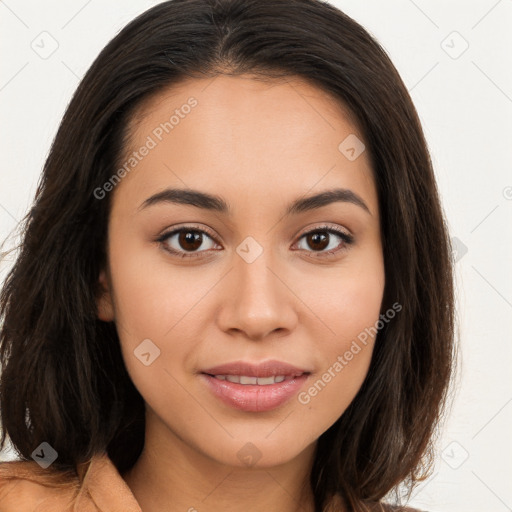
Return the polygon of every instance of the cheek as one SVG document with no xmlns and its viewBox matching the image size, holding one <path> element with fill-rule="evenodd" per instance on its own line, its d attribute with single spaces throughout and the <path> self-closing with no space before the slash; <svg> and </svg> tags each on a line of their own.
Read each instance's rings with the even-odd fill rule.
<svg viewBox="0 0 512 512">
<path fill-rule="evenodd" d="M 324 283 L 322 293 L 311 294 L 312 309 L 318 313 L 318 317 L 323 321 L 328 337 L 333 340 L 345 340 L 357 335 L 367 327 L 374 324 L 378 320 L 383 294 L 383 286 L 370 279 L 360 279 L 355 276 L 351 276 L 346 279 Z"/>
<path fill-rule="evenodd" d="M 121 329 L 125 340 L 129 338 L 131 343 L 140 342 L 146 338 L 161 340 L 169 336 L 183 318 L 187 318 L 196 305 L 214 283 L 214 277 L 199 269 L 189 269 L 171 266 L 164 255 L 157 247 L 139 242 L 133 242 L 119 237 L 110 247 L 111 276 L 113 281 L 116 323 Z"/>
<path fill-rule="evenodd" d="M 322 362 L 320 371 L 315 375 L 310 384 L 298 397 L 298 402 L 325 424 L 330 424 L 340 417 L 355 397 L 368 372 L 378 328 L 384 287 L 384 269 L 381 261 L 378 257 L 371 265 L 351 266 L 341 272 L 338 280 L 323 280 L 322 293 L 310 293 L 309 300 L 323 325 L 321 341 L 317 347 Z"/>
<path fill-rule="evenodd" d="M 304 302 L 315 314 L 323 325 L 325 347 L 329 347 L 331 352 L 336 349 L 345 351 L 348 343 L 378 321 L 381 307 L 384 289 L 384 267 L 381 253 L 377 248 L 371 251 L 361 252 L 349 258 L 335 270 L 331 268 L 312 274 L 306 279 L 297 277 L 296 282 L 303 282 L 303 286 L 299 293 Z"/>
<path fill-rule="evenodd" d="M 142 248 L 136 244 L 130 247 L 130 241 L 119 237 L 110 245 L 111 276 L 114 292 L 115 321 L 125 365 L 134 384 L 150 406 L 155 406 L 154 401 L 168 400 L 171 393 L 175 404 L 185 403 L 187 396 L 181 392 L 179 383 L 173 377 L 190 366 L 190 358 L 200 337 L 194 335 L 194 327 L 198 325 L 204 312 L 202 300 L 218 281 L 218 277 L 200 269 L 173 268 L 166 260 L 165 255 L 155 255 L 155 248 Z"/>
</svg>

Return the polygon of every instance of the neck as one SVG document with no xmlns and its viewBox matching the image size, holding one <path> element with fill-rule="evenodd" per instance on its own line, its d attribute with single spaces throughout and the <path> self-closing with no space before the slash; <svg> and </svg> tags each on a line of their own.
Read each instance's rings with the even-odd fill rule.
<svg viewBox="0 0 512 512">
<path fill-rule="evenodd" d="M 159 421 L 146 421 L 145 447 L 140 457 L 132 468 L 123 477 L 144 512 L 172 512 L 176 511 L 199 512 L 214 512 L 239 511 L 254 512 L 264 510 L 268 512 L 314 512 L 313 494 L 309 482 L 309 477 L 314 457 L 315 443 L 309 446 L 295 458 L 280 465 L 267 468 L 243 467 L 235 467 L 223 464 L 196 450 L 174 434 Z"/>
</svg>

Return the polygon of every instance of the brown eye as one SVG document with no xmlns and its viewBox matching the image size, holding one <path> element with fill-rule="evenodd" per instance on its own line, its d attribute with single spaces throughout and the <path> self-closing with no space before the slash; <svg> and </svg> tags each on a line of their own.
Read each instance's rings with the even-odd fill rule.
<svg viewBox="0 0 512 512">
<path fill-rule="evenodd" d="M 332 255 L 347 248 L 354 241 L 353 236 L 346 232 L 334 227 L 324 226 L 308 232 L 304 234 L 300 237 L 300 241 L 305 240 L 305 247 L 298 247 L 301 249 L 318 254 L 314 255 L 318 257 Z"/>
<path fill-rule="evenodd" d="M 319 250 L 320 251 L 325 249 L 329 244 L 329 240 L 330 236 L 323 232 L 315 232 L 306 235 L 306 239 L 309 246 L 315 250 Z"/>
<path fill-rule="evenodd" d="M 186 250 L 196 251 L 201 246 L 202 242 L 202 236 L 200 232 L 196 231 L 180 231 L 178 238 L 178 243 L 180 247 Z"/>
<path fill-rule="evenodd" d="M 158 240 L 169 253 L 182 257 L 192 257 L 199 256 L 210 249 L 214 248 L 216 244 L 212 236 L 203 230 L 187 227 L 183 227 L 164 234 Z"/>
</svg>

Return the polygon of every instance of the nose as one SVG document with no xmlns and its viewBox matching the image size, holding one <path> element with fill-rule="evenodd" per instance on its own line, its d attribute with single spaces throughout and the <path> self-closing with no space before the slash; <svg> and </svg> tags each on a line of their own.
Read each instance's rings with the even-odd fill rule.
<svg viewBox="0 0 512 512">
<path fill-rule="evenodd" d="M 231 334 L 240 333 L 250 340 L 262 340 L 272 335 L 281 336 L 294 330 L 297 320 L 296 304 L 300 302 L 290 288 L 283 271 L 268 256 L 270 251 L 265 251 L 254 261 L 249 263 L 237 255 L 234 256 L 234 267 L 224 279 L 227 279 L 217 320 L 220 329 Z"/>
</svg>

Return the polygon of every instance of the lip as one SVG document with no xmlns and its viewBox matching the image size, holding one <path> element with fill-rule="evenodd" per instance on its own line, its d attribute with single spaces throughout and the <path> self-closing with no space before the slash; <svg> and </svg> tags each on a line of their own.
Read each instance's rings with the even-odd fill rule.
<svg viewBox="0 0 512 512">
<path fill-rule="evenodd" d="M 242 361 L 238 361 L 217 366 L 204 370 L 199 376 L 211 392 L 224 403 L 236 409 L 248 412 L 261 412 L 273 410 L 287 402 L 290 398 L 296 394 L 309 378 L 310 371 L 290 364 L 274 360 L 269 360 L 258 364 L 254 364 Z M 286 380 L 279 383 L 264 385 L 241 384 L 217 379 L 213 375 L 242 375 L 256 377 L 285 376 Z"/>
<path fill-rule="evenodd" d="M 243 361 L 236 361 L 209 368 L 201 371 L 202 373 L 212 375 L 242 375 L 256 377 L 266 377 L 283 375 L 286 376 L 298 376 L 307 373 L 311 373 L 310 370 L 300 368 L 291 364 L 276 360 L 269 360 L 259 363 L 251 363 Z"/>
</svg>

